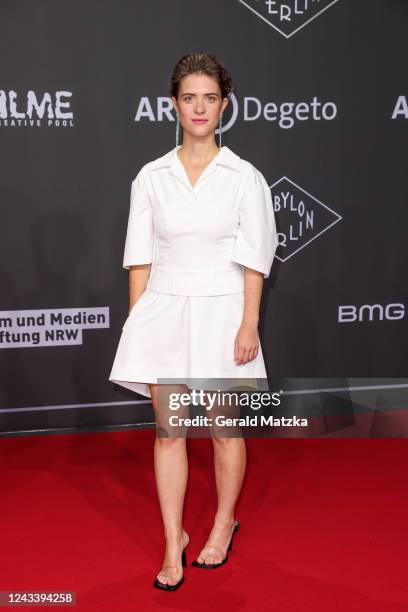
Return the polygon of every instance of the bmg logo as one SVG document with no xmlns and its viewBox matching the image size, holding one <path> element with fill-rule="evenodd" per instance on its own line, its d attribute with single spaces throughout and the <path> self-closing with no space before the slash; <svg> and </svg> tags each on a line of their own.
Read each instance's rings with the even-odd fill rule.
<svg viewBox="0 0 408 612">
<path fill-rule="evenodd" d="M 239 2 L 245 6 L 272 27 L 285 37 L 289 38 L 338 1 L 339 0 L 288 0 L 284 1 L 274 0 L 239 0 Z"/>
<path fill-rule="evenodd" d="M 399 320 L 405 318 L 405 305 L 401 303 L 391 303 L 384 306 L 380 304 L 374 304 L 370 305 L 366 304 L 360 306 L 352 305 L 340 305 L 338 308 L 338 323 L 351 323 L 368 321 Z"/>
</svg>

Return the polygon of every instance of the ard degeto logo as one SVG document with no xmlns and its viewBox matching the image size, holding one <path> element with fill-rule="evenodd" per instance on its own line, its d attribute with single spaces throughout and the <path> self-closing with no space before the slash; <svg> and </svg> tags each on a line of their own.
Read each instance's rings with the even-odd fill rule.
<svg viewBox="0 0 408 612">
<path fill-rule="evenodd" d="M 274 0 L 237 0 L 285 37 L 289 38 L 333 5 L 339 0 L 288 0 L 284 1 Z"/>
<path fill-rule="evenodd" d="M 277 127 L 284 130 L 290 130 L 307 121 L 312 122 L 319 122 L 320 126 L 324 122 L 330 122 L 337 118 L 339 110 L 335 101 L 322 99 L 317 95 L 303 99 L 298 97 L 297 101 L 289 100 L 264 100 L 255 96 L 244 96 L 239 102 L 233 92 L 223 118 L 222 132 L 226 132 L 238 121 L 248 122 L 265 121 L 273 127 Z M 172 101 L 170 97 L 160 97 L 152 101 L 146 95 L 139 99 L 134 118 L 134 122 L 138 123 L 147 120 L 151 122 L 161 122 L 165 121 L 176 122 Z M 218 127 L 214 132 L 218 135 Z"/>
<path fill-rule="evenodd" d="M 276 256 L 280 261 L 284 262 L 294 255 L 337 223 L 342 217 L 315 197 L 286 177 L 283 177 L 271 186 L 271 192 L 274 209 L 277 218 L 278 236 L 279 241 Z"/>
</svg>

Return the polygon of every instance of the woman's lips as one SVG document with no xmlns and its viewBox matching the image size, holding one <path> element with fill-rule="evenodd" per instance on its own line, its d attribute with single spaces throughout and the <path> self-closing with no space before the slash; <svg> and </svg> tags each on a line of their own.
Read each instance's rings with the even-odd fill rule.
<svg viewBox="0 0 408 612">
<path fill-rule="evenodd" d="M 203 124 L 207 122 L 207 120 L 203 119 L 193 119 L 192 121 L 197 124 Z"/>
</svg>

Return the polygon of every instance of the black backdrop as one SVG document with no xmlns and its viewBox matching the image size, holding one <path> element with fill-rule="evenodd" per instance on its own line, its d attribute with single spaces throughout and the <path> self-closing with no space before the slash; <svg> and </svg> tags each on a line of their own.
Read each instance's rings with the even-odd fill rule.
<svg viewBox="0 0 408 612">
<path fill-rule="evenodd" d="M 0 402 L 2 431 L 152 421 L 150 402 L 107 381 L 128 304 L 127 275 L 122 263 L 131 182 L 142 165 L 175 146 L 175 120 L 168 89 L 171 68 L 183 54 L 195 51 L 214 52 L 229 69 L 237 89 L 226 115 L 223 143 L 259 168 L 271 185 L 281 243 L 263 293 L 260 332 L 268 373 L 271 377 L 401 377 L 407 374 L 406 262 L 407 174 L 408 86 L 406 68 L 406 38 L 408 6 L 405 0 L 291 0 L 263 3 L 255 1 L 113 1 L 3 0 L 0 6 L 0 201 L 1 205 L 0 314 Z M 72 315 L 79 311 L 91 316 L 83 328 L 74 321 L 58 322 L 58 314 Z M 40 317 L 24 329 L 16 325 L 19 313 Z M 10 334 L 27 331 L 25 342 Z"/>
</svg>

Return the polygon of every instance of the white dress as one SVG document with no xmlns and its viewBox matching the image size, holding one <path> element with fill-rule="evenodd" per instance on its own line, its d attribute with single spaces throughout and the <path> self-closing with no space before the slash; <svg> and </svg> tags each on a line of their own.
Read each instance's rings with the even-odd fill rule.
<svg viewBox="0 0 408 612">
<path fill-rule="evenodd" d="M 132 308 L 123 326 L 109 380 L 147 397 L 151 397 L 148 383 L 174 382 L 186 384 L 190 388 L 218 389 L 229 388 L 238 380 L 245 385 L 265 390 L 266 373 L 261 344 L 256 358 L 244 364 L 237 364 L 234 359 L 234 341 L 242 320 L 244 304 L 244 268 L 248 267 L 262 272 L 265 279 L 269 276 L 278 241 L 270 190 L 263 174 L 224 145 L 204 170 L 193 188 L 175 147 L 164 155 L 144 165 L 132 183 L 128 224 L 123 263 L 123 268 L 128 269 L 132 265 L 152 263 L 151 273 L 145 290 Z"/>
</svg>

